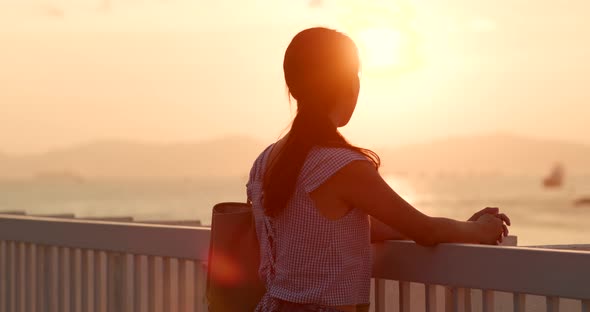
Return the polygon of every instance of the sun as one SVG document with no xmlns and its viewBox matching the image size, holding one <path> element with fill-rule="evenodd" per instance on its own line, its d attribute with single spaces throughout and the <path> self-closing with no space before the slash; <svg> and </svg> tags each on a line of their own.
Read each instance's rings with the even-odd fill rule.
<svg viewBox="0 0 590 312">
<path fill-rule="evenodd" d="M 356 2 L 356 5 L 349 10 L 338 14 L 339 23 L 343 30 L 352 37 L 358 46 L 363 72 L 369 74 L 377 73 L 390 75 L 413 70 L 417 67 L 420 57 L 418 50 L 419 37 L 414 25 L 414 9 L 409 1 L 394 1 L 371 2 Z"/>
<path fill-rule="evenodd" d="M 364 68 L 369 70 L 378 69 L 389 69 L 402 66 L 404 61 L 404 36 L 400 31 L 390 27 L 370 27 L 359 31 L 357 35 L 357 43 L 361 60 Z"/>
</svg>

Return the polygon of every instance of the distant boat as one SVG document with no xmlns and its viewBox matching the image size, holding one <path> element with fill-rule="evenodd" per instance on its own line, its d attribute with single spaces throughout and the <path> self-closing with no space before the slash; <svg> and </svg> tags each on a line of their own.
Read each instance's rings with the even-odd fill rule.
<svg viewBox="0 0 590 312">
<path fill-rule="evenodd" d="M 544 178 L 543 183 L 544 187 L 549 188 L 558 188 L 562 186 L 564 177 L 564 171 L 563 167 L 559 164 L 556 164 L 548 176 Z"/>
<path fill-rule="evenodd" d="M 574 205 L 577 206 L 590 206 L 590 197 L 585 197 L 587 198 L 580 198 L 574 201 Z"/>
</svg>

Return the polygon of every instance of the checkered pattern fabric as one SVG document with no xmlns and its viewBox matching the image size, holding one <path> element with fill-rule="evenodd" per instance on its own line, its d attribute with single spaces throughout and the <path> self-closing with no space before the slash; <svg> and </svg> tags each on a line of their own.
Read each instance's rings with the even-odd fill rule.
<svg viewBox="0 0 590 312">
<path fill-rule="evenodd" d="M 262 279 L 266 282 L 267 292 L 255 311 L 279 311 L 280 300 L 297 303 L 309 303 L 328 306 L 363 304 L 369 303 L 371 268 L 370 226 L 368 215 L 359 209 L 354 208 L 343 217 L 337 220 L 329 220 L 321 215 L 310 198 L 309 194 L 342 168 L 353 161 L 369 161 L 364 155 L 345 148 L 335 148 L 315 147 L 309 152 L 298 179 L 295 191 L 283 213 L 273 219 L 264 214 L 262 203 L 262 182 L 266 160 L 272 149 L 270 145 L 256 160 L 252 168 L 247 186 L 248 196 L 252 201 L 257 233 L 260 243 L 261 263 L 259 273 Z"/>
</svg>

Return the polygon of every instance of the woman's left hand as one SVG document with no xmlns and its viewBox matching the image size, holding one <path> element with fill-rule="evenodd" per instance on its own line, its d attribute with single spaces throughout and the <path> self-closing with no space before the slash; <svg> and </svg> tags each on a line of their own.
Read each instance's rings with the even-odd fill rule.
<svg viewBox="0 0 590 312">
<path fill-rule="evenodd" d="M 499 213 L 499 208 L 495 207 L 487 207 L 475 213 L 472 217 L 467 220 L 470 221 L 475 221 L 481 216 L 485 214 L 490 214 L 495 216 L 495 217 L 499 218 L 504 222 L 503 227 L 503 235 L 500 236 L 499 241 L 500 242 L 502 242 L 502 238 L 508 236 L 509 231 L 507 226 L 510 226 L 511 224 L 509 217 L 503 213 Z"/>
</svg>

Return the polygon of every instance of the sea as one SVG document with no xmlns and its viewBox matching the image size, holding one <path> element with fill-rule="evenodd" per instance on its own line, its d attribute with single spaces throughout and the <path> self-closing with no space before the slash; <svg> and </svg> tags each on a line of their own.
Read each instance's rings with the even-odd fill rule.
<svg viewBox="0 0 590 312">
<path fill-rule="evenodd" d="M 535 176 L 481 175 L 383 175 L 395 191 L 417 208 L 428 215 L 466 220 L 475 212 L 485 207 L 498 207 L 511 218 L 510 234 L 517 236 L 519 246 L 573 244 L 590 244 L 590 205 L 574 205 L 575 201 L 581 198 L 590 198 L 590 176 L 569 176 L 561 187 L 549 189 L 542 186 L 541 178 Z M 225 177 L 221 178 L 201 178 L 170 180 L 78 180 L 40 179 L 0 181 L 0 211 L 20 211 L 38 215 L 72 213 L 77 217 L 97 217 L 130 216 L 137 220 L 200 220 L 204 226 L 211 223 L 211 209 L 215 203 L 227 201 L 242 201 L 246 199 L 246 177 Z"/>
</svg>

